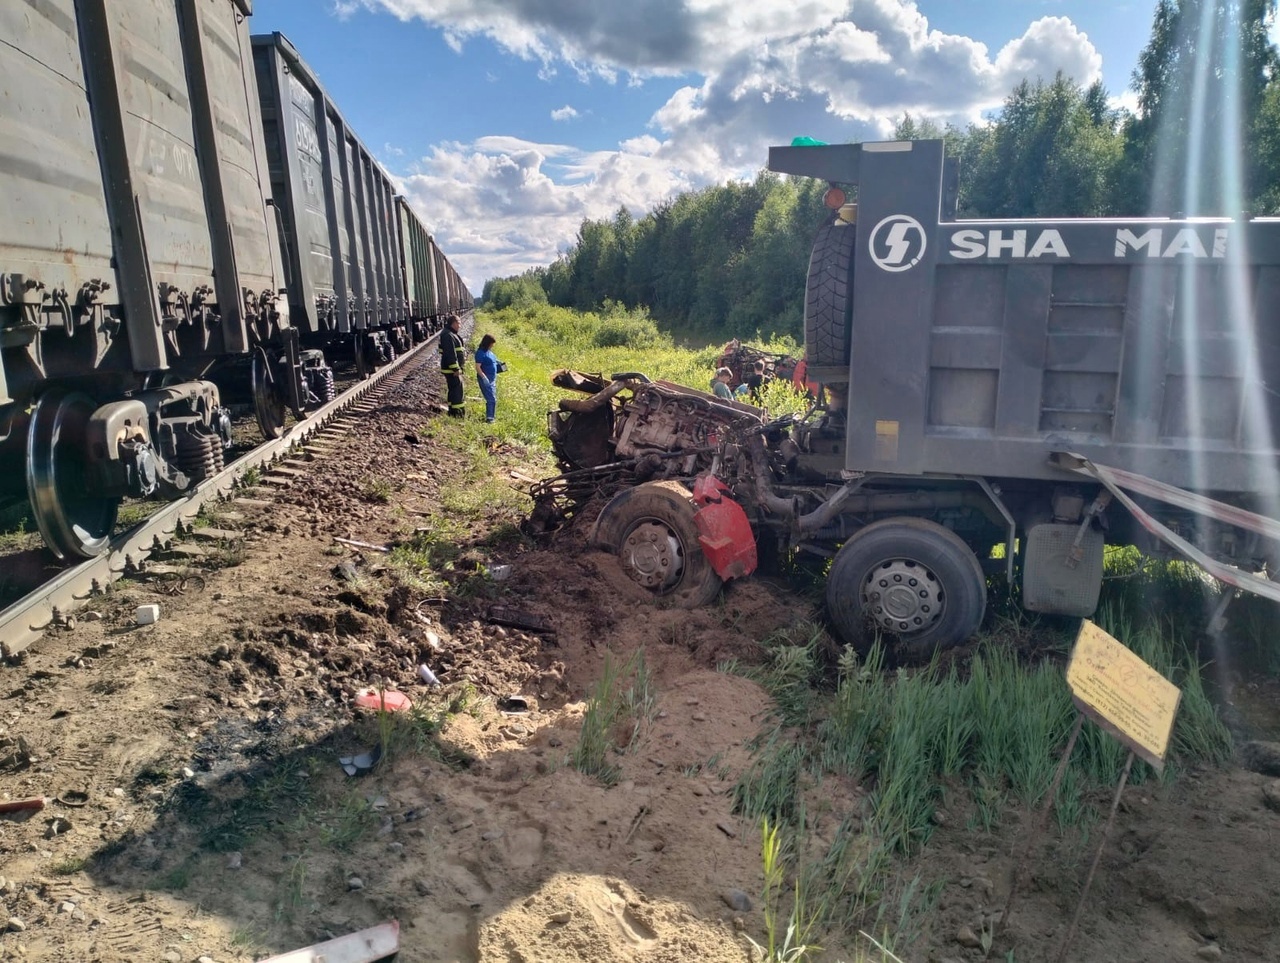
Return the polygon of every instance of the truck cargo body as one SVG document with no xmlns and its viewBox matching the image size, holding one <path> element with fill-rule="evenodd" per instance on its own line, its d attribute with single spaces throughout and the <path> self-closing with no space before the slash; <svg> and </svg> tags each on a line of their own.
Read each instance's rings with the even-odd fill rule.
<svg viewBox="0 0 1280 963">
<path fill-rule="evenodd" d="M 857 220 L 838 229 L 854 232 L 844 359 L 823 359 L 818 380 L 847 387 L 848 430 L 837 468 L 907 475 L 958 474 L 1053 480 L 1063 477 L 1045 457 L 1050 450 L 1067 450 L 1183 488 L 1271 496 L 1277 494 L 1277 396 L 1267 386 L 1280 375 L 1280 338 L 1272 320 L 1280 311 L 1280 220 L 1065 220 L 947 221 L 940 218 L 944 166 L 940 141 L 907 144 L 772 149 L 772 169 L 822 175 L 858 188 Z"/>
</svg>

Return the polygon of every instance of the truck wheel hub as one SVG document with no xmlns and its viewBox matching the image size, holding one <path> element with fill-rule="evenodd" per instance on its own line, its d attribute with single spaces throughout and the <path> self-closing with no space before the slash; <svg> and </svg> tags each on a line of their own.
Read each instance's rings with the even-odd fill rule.
<svg viewBox="0 0 1280 963">
<path fill-rule="evenodd" d="M 869 572 L 862 589 L 862 602 L 864 610 L 883 628 L 899 634 L 923 631 L 936 621 L 943 611 L 944 599 L 941 586 L 935 575 L 919 563 L 906 559 L 894 559 L 885 562 Z"/>
<path fill-rule="evenodd" d="M 656 592 L 667 591 L 679 583 L 684 567 L 682 546 L 675 534 L 662 523 L 647 521 L 636 525 L 624 540 L 620 554 L 623 569 L 630 578 L 642 586 Z"/>
</svg>

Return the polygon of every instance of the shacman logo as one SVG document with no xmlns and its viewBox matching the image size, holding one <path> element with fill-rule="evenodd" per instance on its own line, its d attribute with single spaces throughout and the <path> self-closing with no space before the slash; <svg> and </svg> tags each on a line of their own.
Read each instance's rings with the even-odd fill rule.
<svg viewBox="0 0 1280 963">
<path fill-rule="evenodd" d="M 885 271 L 894 272 L 906 271 L 918 263 L 924 255 L 927 245 L 926 234 L 920 222 L 910 216 L 898 214 L 885 217 L 872 229 L 869 244 L 869 253 L 875 264 Z"/>
</svg>

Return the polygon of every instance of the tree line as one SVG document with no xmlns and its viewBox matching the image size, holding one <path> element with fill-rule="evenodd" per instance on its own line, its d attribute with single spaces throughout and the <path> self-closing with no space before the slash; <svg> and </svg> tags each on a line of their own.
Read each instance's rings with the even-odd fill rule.
<svg viewBox="0 0 1280 963">
<path fill-rule="evenodd" d="M 1018 84 L 992 119 L 961 128 L 907 115 L 895 126 L 894 139 L 942 138 L 960 168 L 959 217 L 1015 217 L 1259 215 L 1280 213 L 1280 57 L 1270 39 L 1277 0 L 1158 0 L 1150 37 L 1133 75 L 1137 112 L 1115 108 L 1100 81 L 1084 86 L 1065 76 Z M 648 310 L 661 326 L 681 335 L 711 338 L 801 334 L 805 277 L 813 234 L 828 214 L 821 205 L 826 184 L 806 178 L 785 178 L 765 172 L 749 183 L 730 183 L 680 195 L 637 220 L 624 206 L 609 220 L 583 220 L 573 247 L 551 265 L 486 283 L 482 300 L 494 308 L 537 302 L 589 310 L 608 304 Z"/>
</svg>

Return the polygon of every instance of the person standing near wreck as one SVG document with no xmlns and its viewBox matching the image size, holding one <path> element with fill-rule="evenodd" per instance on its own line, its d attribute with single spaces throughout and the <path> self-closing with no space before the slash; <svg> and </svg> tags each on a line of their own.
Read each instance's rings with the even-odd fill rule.
<svg viewBox="0 0 1280 963">
<path fill-rule="evenodd" d="M 726 367 L 719 367 L 711 383 L 711 391 L 717 397 L 726 400 L 733 400 L 733 393 L 729 386 L 733 376 L 732 371 Z"/>
<path fill-rule="evenodd" d="M 496 376 L 505 370 L 505 365 L 497 358 L 492 349 L 497 340 L 490 334 L 484 334 L 474 356 L 478 383 L 486 405 L 486 423 L 493 423 L 495 419 L 497 398 L 496 391 Z"/>
<path fill-rule="evenodd" d="M 464 393 L 462 378 L 462 367 L 465 355 L 465 344 L 459 332 L 461 322 L 457 314 L 451 314 L 447 320 L 445 328 L 440 337 L 440 357 L 441 369 L 446 381 L 448 401 L 448 414 L 452 417 L 465 418 Z"/>
</svg>

